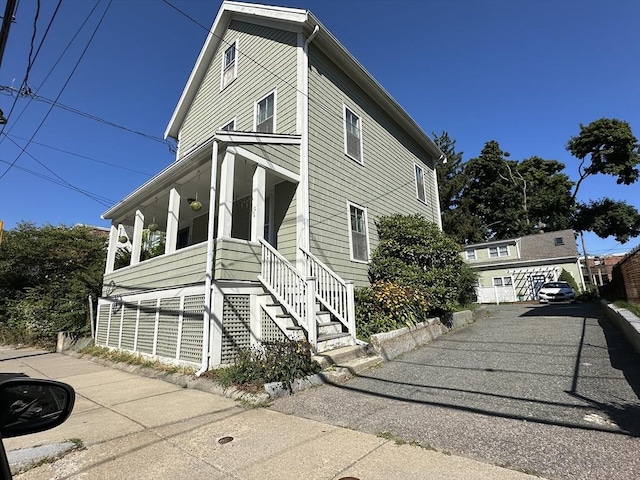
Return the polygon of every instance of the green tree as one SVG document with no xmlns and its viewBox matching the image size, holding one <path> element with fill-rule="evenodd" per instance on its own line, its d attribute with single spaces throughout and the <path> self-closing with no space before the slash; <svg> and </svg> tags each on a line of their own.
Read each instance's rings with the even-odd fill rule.
<svg viewBox="0 0 640 480">
<path fill-rule="evenodd" d="M 47 226 L 37 227 L 33 223 L 22 222 L 13 229 L 6 231 L 0 249 L 0 331 L 6 340 L 28 342 L 44 342 L 52 340 L 58 331 L 67 330 L 78 332 L 85 330 L 88 325 L 88 294 L 95 299 L 100 295 L 105 258 L 106 237 L 86 227 Z"/>
</svg>

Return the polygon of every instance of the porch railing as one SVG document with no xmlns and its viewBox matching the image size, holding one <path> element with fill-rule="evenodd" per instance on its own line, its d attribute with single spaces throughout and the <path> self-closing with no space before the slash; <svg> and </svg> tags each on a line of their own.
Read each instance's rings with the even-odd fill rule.
<svg viewBox="0 0 640 480">
<path fill-rule="evenodd" d="M 347 327 L 350 334 L 355 338 L 355 313 L 354 290 L 353 282 L 347 282 L 342 279 L 320 260 L 304 248 L 300 247 L 304 260 L 306 275 L 316 278 L 316 284 L 315 295 L 317 300 L 326 307 L 328 311 L 332 313 L 334 317 Z"/>
<path fill-rule="evenodd" d="M 306 278 L 284 257 L 267 242 L 263 239 L 258 239 L 262 246 L 262 262 L 261 273 L 258 278 L 267 289 L 297 322 L 301 326 L 307 331 L 309 343 L 315 346 L 317 337 L 317 329 L 315 323 L 315 278 Z"/>
</svg>

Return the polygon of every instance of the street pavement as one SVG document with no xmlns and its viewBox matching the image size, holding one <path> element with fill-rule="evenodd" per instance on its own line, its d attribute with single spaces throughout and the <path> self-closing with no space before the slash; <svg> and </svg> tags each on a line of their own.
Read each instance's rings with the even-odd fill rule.
<svg viewBox="0 0 640 480">
<path fill-rule="evenodd" d="M 387 432 L 406 441 L 416 441 L 442 451 L 551 478 L 566 479 L 604 479 L 608 480 L 638 478 L 640 470 L 640 359 L 617 329 L 607 322 L 596 304 L 571 305 L 510 305 L 489 307 L 489 317 L 460 330 L 452 332 L 381 367 L 367 371 L 343 385 L 325 386 L 276 400 L 272 410 L 371 433 Z"/>
<path fill-rule="evenodd" d="M 42 445 L 56 444 L 69 440 L 83 443 L 85 447 L 51 463 L 45 463 L 17 476 L 18 480 L 71 479 L 241 479 L 354 479 L 369 480 L 412 479 L 458 480 L 475 479 L 522 480 L 534 478 L 524 473 L 440 451 L 409 445 L 397 445 L 394 439 L 286 414 L 264 408 L 246 408 L 237 402 L 219 395 L 181 387 L 155 379 L 146 378 L 74 357 L 24 348 L 0 347 L 0 374 L 23 374 L 36 378 L 51 378 L 71 384 L 78 394 L 74 411 L 64 424 L 49 431 L 5 440 L 5 447 L 11 451 Z"/>
</svg>

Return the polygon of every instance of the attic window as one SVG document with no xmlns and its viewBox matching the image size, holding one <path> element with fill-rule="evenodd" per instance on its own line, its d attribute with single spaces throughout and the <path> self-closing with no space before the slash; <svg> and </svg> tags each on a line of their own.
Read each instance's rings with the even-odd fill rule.
<svg viewBox="0 0 640 480">
<path fill-rule="evenodd" d="M 554 237 L 554 242 L 555 246 L 559 246 L 564 245 L 564 242 L 563 237 L 556 237 L 555 239 Z"/>
<path fill-rule="evenodd" d="M 237 75 L 237 39 L 226 49 L 223 56 L 222 67 L 222 83 L 221 88 L 223 89 L 235 79 Z"/>
</svg>

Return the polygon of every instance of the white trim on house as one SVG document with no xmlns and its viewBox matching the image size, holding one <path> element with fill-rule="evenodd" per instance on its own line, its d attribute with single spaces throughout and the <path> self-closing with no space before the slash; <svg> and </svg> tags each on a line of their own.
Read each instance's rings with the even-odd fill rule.
<svg viewBox="0 0 640 480">
<path fill-rule="evenodd" d="M 369 264 L 370 253 L 368 223 L 367 208 L 350 201 L 347 201 L 347 222 L 349 242 L 349 246 L 350 260 L 353 262 Z M 353 244 L 351 222 L 351 209 L 352 207 L 362 211 L 363 213 L 363 219 L 365 232 L 366 244 L 366 260 L 358 259 L 354 258 L 353 251 Z M 356 233 L 362 233 L 361 231 Z"/>
<path fill-rule="evenodd" d="M 229 146 L 226 151 L 243 157 L 263 167 L 281 177 L 294 183 L 298 183 L 300 180 L 300 176 L 289 170 L 273 163 L 256 154 L 238 146 Z"/>
<path fill-rule="evenodd" d="M 301 142 L 301 138 L 299 135 L 281 134 L 270 133 L 250 132 L 228 132 L 218 130 L 215 135 L 214 139 L 224 142 L 238 144 L 269 144 L 292 145 L 299 145 Z"/>
<path fill-rule="evenodd" d="M 510 266 L 527 265 L 534 266 L 546 264 L 554 265 L 557 264 L 575 261 L 576 256 L 571 256 L 567 257 L 559 257 L 540 259 L 497 262 L 493 262 L 483 259 L 481 263 L 473 263 L 473 269 L 484 270 L 491 270 L 501 266 Z"/>
<path fill-rule="evenodd" d="M 238 64 L 239 40 L 237 37 L 234 41 L 229 43 L 224 49 L 221 60 L 221 68 L 220 91 L 225 89 L 232 83 L 236 80 L 237 76 L 238 68 Z M 229 68 L 225 68 L 226 54 L 233 46 L 234 52 L 234 56 L 233 63 L 230 68 L 234 71 L 231 78 L 225 82 L 225 73 Z"/>
<path fill-rule="evenodd" d="M 443 229 L 442 222 L 442 215 L 440 203 L 439 188 L 438 184 L 437 167 L 435 160 L 433 163 L 433 176 L 436 207 L 437 216 L 439 229 L 441 230 Z M 445 156 L 442 162 L 446 164 L 447 160 Z"/>
<path fill-rule="evenodd" d="M 360 115 L 352 108 L 343 103 L 343 129 L 344 147 L 344 151 L 345 155 L 360 164 L 364 166 L 363 138 L 363 125 L 362 116 Z M 359 137 L 358 135 L 359 145 L 359 158 L 355 157 L 348 152 L 348 143 L 347 120 L 347 111 L 349 111 L 353 116 L 357 118 L 358 122 L 357 126 Z"/>
<path fill-rule="evenodd" d="M 427 193 L 425 183 L 425 169 L 418 164 L 414 162 L 414 174 L 416 194 L 416 198 L 422 203 L 427 204 L 426 200 L 427 198 Z M 422 192 L 420 192 L 420 186 L 418 180 L 418 171 L 420 171 L 422 184 Z M 422 193 L 422 198 L 420 197 L 420 193 Z"/>
<path fill-rule="evenodd" d="M 273 88 L 271 91 L 254 102 L 254 114 L 253 131 L 259 133 L 273 133 L 277 132 L 277 88 Z M 272 127 L 270 132 L 258 132 L 258 105 L 262 102 L 267 100 L 273 94 L 273 113 L 271 117 L 269 117 L 261 122 L 262 123 L 266 122 L 270 118 L 272 121 Z"/>
</svg>

